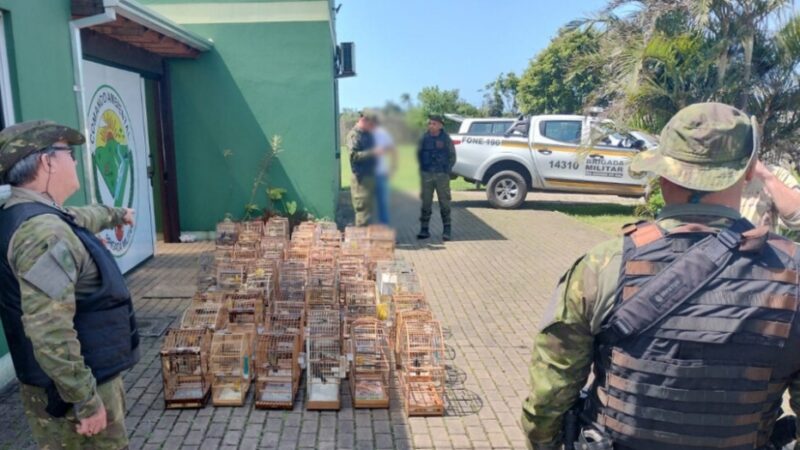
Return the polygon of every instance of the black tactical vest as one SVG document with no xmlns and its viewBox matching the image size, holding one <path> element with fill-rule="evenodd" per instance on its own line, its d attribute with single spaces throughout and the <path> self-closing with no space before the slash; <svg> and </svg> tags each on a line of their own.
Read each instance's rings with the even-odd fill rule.
<svg viewBox="0 0 800 450">
<path fill-rule="evenodd" d="M 77 225 L 71 216 L 57 209 L 38 203 L 23 203 L 0 211 L 0 315 L 17 377 L 22 383 L 46 388 L 51 381 L 35 359 L 31 342 L 25 334 L 22 322 L 22 313 L 19 284 L 9 264 L 7 257 L 11 237 L 19 226 L 28 219 L 44 214 L 52 214 L 58 216 L 68 224 L 86 248 L 97 266 L 102 282 L 98 290 L 90 294 L 76 294 L 76 311 L 74 323 L 85 364 L 90 368 L 98 383 L 102 383 L 134 365 L 139 359 L 139 338 L 130 293 L 112 255 L 90 231 Z"/>
<path fill-rule="evenodd" d="M 429 133 L 425 133 L 420 144 L 420 170 L 424 172 L 443 173 L 449 173 L 450 171 L 449 136 L 442 130 L 437 136 L 433 136 Z"/>
<path fill-rule="evenodd" d="M 595 350 L 594 383 L 584 416 L 591 424 L 609 434 L 618 449 L 672 450 L 697 449 L 756 449 L 765 446 L 778 415 L 783 393 L 800 366 L 800 331 L 795 321 L 798 308 L 798 257 L 795 244 L 778 236 L 750 230 L 750 236 L 734 254 L 729 265 L 712 281 L 657 324 L 640 335 L 608 346 L 599 343 Z M 700 225 L 685 226 L 668 234 L 654 224 L 639 225 L 626 235 L 617 302 L 624 302 L 655 274 L 713 230 Z"/>
</svg>

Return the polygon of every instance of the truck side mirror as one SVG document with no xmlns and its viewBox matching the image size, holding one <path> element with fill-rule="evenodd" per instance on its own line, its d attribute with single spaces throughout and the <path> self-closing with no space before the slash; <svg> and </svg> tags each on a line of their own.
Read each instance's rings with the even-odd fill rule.
<svg viewBox="0 0 800 450">
<path fill-rule="evenodd" d="M 637 150 L 644 150 L 646 147 L 646 143 L 644 140 L 640 139 L 636 139 L 632 144 L 632 148 L 633 148 Z"/>
</svg>

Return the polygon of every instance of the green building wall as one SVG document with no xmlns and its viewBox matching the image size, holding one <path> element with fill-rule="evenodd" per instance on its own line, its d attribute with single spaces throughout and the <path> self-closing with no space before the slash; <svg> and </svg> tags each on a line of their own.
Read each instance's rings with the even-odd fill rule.
<svg viewBox="0 0 800 450">
<path fill-rule="evenodd" d="M 338 115 L 335 93 L 333 27 L 329 20 L 247 23 L 183 24 L 186 29 L 213 40 L 215 47 L 195 60 L 171 60 L 169 64 L 171 82 L 181 229 L 187 231 L 209 231 L 227 214 L 240 218 L 250 199 L 261 162 L 269 148 L 272 136 L 281 137 L 282 149 L 265 180 L 269 186 L 286 189 L 288 201 L 297 201 L 299 210 L 305 209 L 317 217 L 334 218 L 339 188 L 337 119 Z M 255 204 L 267 206 L 266 186 L 257 186 Z M 159 5 L 192 2 L 169 0 L 144 0 L 160 13 Z M 180 23 L 180 18 L 167 16 Z"/>
</svg>

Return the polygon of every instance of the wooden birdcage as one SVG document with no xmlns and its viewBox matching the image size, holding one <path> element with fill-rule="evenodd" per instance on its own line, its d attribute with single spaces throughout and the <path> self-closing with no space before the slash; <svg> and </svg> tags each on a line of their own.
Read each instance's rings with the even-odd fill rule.
<svg viewBox="0 0 800 450">
<path fill-rule="evenodd" d="M 346 372 L 346 365 L 342 356 L 340 316 L 338 310 L 308 310 L 306 348 L 307 369 L 306 374 L 307 400 L 306 407 L 310 410 L 337 410 L 341 408 L 340 395 L 340 383 Z"/>
<path fill-rule="evenodd" d="M 290 236 L 290 226 L 288 218 L 277 216 L 273 216 L 268 220 L 264 229 L 264 236 L 272 238 L 278 238 L 288 240 Z"/>
<path fill-rule="evenodd" d="M 269 306 L 276 294 L 277 288 L 278 271 L 274 261 L 266 260 L 261 259 L 250 267 L 246 277 L 245 291 L 249 293 L 260 293 L 264 300 L 264 304 L 265 308 Z"/>
<path fill-rule="evenodd" d="M 161 355 L 165 408 L 202 408 L 207 402 L 212 383 L 212 378 L 209 363 L 209 359 L 212 340 L 212 331 L 206 328 L 200 329 L 170 329 L 167 333 L 161 348 Z"/>
<path fill-rule="evenodd" d="M 261 409 L 291 409 L 299 386 L 301 371 L 299 360 L 301 349 L 301 336 L 296 333 L 275 332 L 271 331 L 258 336 L 256 347 L 255 367 L 255 407 Z"/>
<path fill-rule="evenodd" d="M 306 287 L 306 303 L 309 308 L 339 309 L 338 282 L 335 267 L 321 266 L 316 267 L 312 266 L 310 270 L 308 283 Z"/>
<path fill-rule="evenodd" d="M 240 242 L 235 244 L 232 257 L 232 261 L 242 264 L 246 266 L 255 262 L 261 255 L 260 244 L 258 243 L 253 244 Z"/>
<path fill-rule="evenodd" d="M 401 336 L 400 331 L 406 322 L 424 322 L 434 320 L 432 311 L 428 309 L 411 309 L 403 311 L 396 311 L 394 315 L 394 320 L 392 330 L 392 340 L 391 344 L 395 353 L 395 362 L 398 369 L 401 367 L 401 348 L 403 336 Z"/>
<path fill-rule="evenodd" d="M 377 307 L 375 287 L 375 282 L 370 280 L 356 281 L 349 282 L 344 285 L 344 290 L 345 304 L 344 311 L 345 321 L 345 329 L 344 333 L 346 337 L 350 337 L 350 324 L 355 320 L 362 317 L 368 317 L 377 318 Z"/>
<path fill-rule="evenodd" d="M 400 369 L 398 374 L 407 414 L 411 416 L 441 416 L 444 412 L 445 365 L 444 341 L 440 324 L 435 320 L 407 320 L 411 317 L 406 317 L 398 330 L 399 358 Z"/>
<path fill-rule="evenodd" d="M 304 335 L 305 311 L 305 305 L 301 303 L 276 301 L 273 305 L 266 328 L 268 332 L 297 334 L 302 339 Z"/>
<path fill-rule="evenodd" d="M 181 322 L 181 329 L 188 329 L 207 328 L 213 331 L 224 329 L 227 324 L 227 310 L 224 304 L 209 302 L 194 302 L 184 312 Z"/>
<path fill-rule="evenodd" d="M 256 242 L 260 241 L 263 235 L 264 229 L 264 222 L 261 220 L 254 220 L 250 221 L 240 222 L 240 227 L 239 242 Z"/>
<path fill-rule="evenodd" d="M 367 227 L 349 226 L 345 228 L 344 239 L 345 242 L 349 242 L 366 241 L 368 238 L 368 231 Z"/>
<path fill-rule="evenodd" d="M 288 240 L 283 238 L 269 237 L 261 240 L 261 257 L 266 260 L 271 260 L 278 264 L 284 260 L 286 251 L 289 244 Z"/>
<path fill-rule="evenodd" d="M 393 351 L 395 349 L 397 333 L 397 327 L 400 316 L 405 313 L 416 311 L 424 311 L 423 317 L 433 319 L 432 313 L 423 293 L 396 293 L 392 295 L 391 310 L 386 325 L 389 332 L 389 342 Z"/>
<path fill-rule="evenodd" d="M 315 246 L 311 248 L 309 255 L 309 267 L 322 267 L 320 266 L 335 268 L 338 260 L 338 248 L 321 246 Z"/>
<path fill-rule="evenodd" d="M 351 393 L 354 408 L 389 408 L 390 372 L 390 352 L 388 342 L 383 323 L 375 318 L 361 318 L 355 320 L 351 325 L 350 350 L 351 357 L 350 372 Z"/>
<path fill-rule="evenodd" d="M 238 264 L 217 264 L 216 279 L 217 286 L 224 290 L 235 290 L 241 288 L 246 281 L 246 273 L 245 266 Z"/>
<path fill-rule="evenodd" d="M 256 326 L 263 325 L 264 321 L 264 298 L 262 294 L 258 292 L 239 292 L 235 293 L 226 293 L 223 297 L 227 307 L 228 317 L 228 322 L 234 324 L 255 324 Z"/>
<path fill-rule="evenodd" d="M 216 237 L 215 241 L 217 246 L 233 246 L 238 241 L 239 235 L 239 224 L 228 219 L 217 224 L 216 229 Z"/>
<path fill-rule="evenodd" d="M 211 346 L 210 366 L 213 377 L 212 382 L 212 403 L 216 406 L 243 406 L 251 381 L 252 371 L 252 350 L 250 337 L 242 333 L 218 333 L 214 334 Z"/>
</svg>

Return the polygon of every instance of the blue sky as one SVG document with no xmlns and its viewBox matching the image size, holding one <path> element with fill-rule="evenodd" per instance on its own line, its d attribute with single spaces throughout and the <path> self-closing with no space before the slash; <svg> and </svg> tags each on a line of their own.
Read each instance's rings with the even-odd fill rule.
<svg viewBox="0 0 800 450">
<path fill-rule="evenodd" d="M 410 93 L 414 99 L 422 87 L 436 85 L 444 89 L 459 89 L 461 97 L 480 107 L 483 95 L 480 90 L 502 72 L 522 73 L 532 58 L 547 45 L 560 27 L 572 20 L 586 16 L 606 5 L 606 0 L 336 0 L 343 4 L 337 17 L 337 35 L 339 42 L 356 42 L 356 77 L 339 80 L 341 108 L 358 108 L 383 105 L 387 100 L 398 102 L 402 93 Z"/>
</svg>

